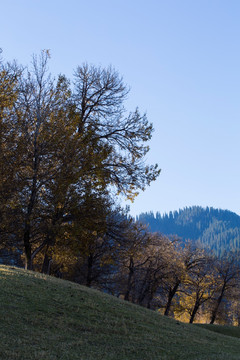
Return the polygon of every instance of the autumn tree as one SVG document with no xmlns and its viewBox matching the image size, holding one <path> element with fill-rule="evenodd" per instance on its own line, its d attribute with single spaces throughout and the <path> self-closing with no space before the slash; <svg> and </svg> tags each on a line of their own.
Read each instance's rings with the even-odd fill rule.
<svg viewBox="0 0 240 360">
<path fill-rule="evenodd" d="M 235 253 L 226 253 L 220 259 L 216 259 L 215 266 L 216 273 L 215 286 L 215 292 L 214 296 L 212 300 L 212 306 L 210 324 L 214 323 L 218 314 L 220 306 L 221 306 L 222 302 L 225 298 L 230 299 L 234 296 L 234 291 L 238 286 L 240 272 L 239 259 L 238 255 Z"/>
<path fill-rule="evenodd" d="M 139 272 L 137 292 L 138 294 L 137 302 L 141 305 L 144 305 L 148 308 L 157 308 L 160 304 L 160 300 L 162 296 L 162 289 L 164 282 L 166 282 L 171 268 L 174 260 L 173 255 L 174 246 L 172 240 L 160 234 L 156 233 L 149 233 L 150 240 L 147 248 L 144 254 L 146 260 Z"/>
<path fill-rule="evenodd" d="M 188 255 L 186 251 L 186 245 L 184 250 L 184 248 L 178 239 L 174 239 L 176 240 L 172 243 L 171 250 L 171 255 L 169 261 L 168 271 L 164 279 L 162 286 L 162 294 L 165 299 L 164 310 L 164 315 L 169 316 L 170 311 L 174 297 L 178 294 L 181 285 L 184 281 L 186 277 L 187 272 L 190 268 L 190 264 L 187 259 Z"/>
<path fill-rule="evenodd" d="M 168 238 L 156 233 L 154 234 L 149 232 L 146 227 L 139 223 L 130 220 L 125 226 L 122 231 L 122 235 L 116 242 L 116 273 L 114 277 L 119 294 L 126 300 L 148 307 L 155 307 L 156 299 L 159 294 L 159 289 L 161 286 L 171 264 L 172 256 L 171 258 L 172 243 Z"/>
<path fill-rule="evenodd" d="M 16 83 L 6 80 L 2 88 L 5 95 L 9 92 L 9 106 L 2 99 L 1 122 L 5 127 L 5 136 L 9 136 L 8 149 L 4 148 L 2 153 L 5 158 L 0 164 L 14 163 L 12 175 L 5 172 L 6 176 L 11 176 L 17 183 L 9 191 L 15 222 L 14 236 L 15 242 L 23 242 L 27 268 L 32 269 L 34 260 L 42 258 L 42 271 L 47 272 L 57 245 L 62 248 L 67 244 L 74 249 L 77 243 L 81 249 L 94 247 L 96 237 L 88 235 L 95 232 L 96 223 L 93 216 L 88 216 L 83 232 L 83 220 L 89 212 L 82 213 L 97 204 L 98 212 L 103 215 L 100 227 L 96 231 L 100 240 L 106 227 L 107 206 L 102 197 L 111 197 L 114 189 L 132 200 L 139 190 L 143 188 L 158 177 L 159 171 L 156 165 L 150 166 L 145 165 L 144 158 L 149 149 L 146 144 L 150 138 L 153 130 L 145 115 L 140 115 L 138 110 L 126 115 L 124 103 L 128 90 L 118 73 L 111 67 L 104 69 L 86 65 L 76 68 L 74 86 L 61 74 L 55 81 L 50 75 L 48 69 L 49 51 L 43 51 L 39 57 L 34 56 L 31 69 L 27 68 L 19 74 Z M 14 149 L 10 149 L 10 143 L 14 144 Z M 3 221 L 5 228 L 7 223 Z"/>
<path fill-rule="evenodd" d="M 15 131 L 16 127 L 16 122 L 12 120 L 14 109 L 14 105 L 18 97 L 18 92 L 17 87 L 19 79 L 22 70 L 15 64 L 5 64 L 0 57 L 0 180 L 0 231 L 1 245 L 8 243 L 9 245 L 10 235 L 16 225 L 16 220 L 13 219 L 16 213 L 16 204 L 17 192 L 19 181 L 15 174 L 21 163 L 21 155 L 19 152 L 17 141 L 19 134 Z M 13 241 L 11 241 L 11 245 L 13 245 Z"/>
<path fill-rule="evenodd" d="M 164 310 L 164 315 L 168 316 L 170 312 L 172 306 L 174 311 L 173 301 L 176 297 L 177 308 L 179 307 L 178 304 L 184 296 L 183 295 L 191 277 L 196 270 L 201 268 L 206 262 L 206 255 L 204 251 L 198 248 L 190 241 L 183 243 L 177 237 L 172 242 L 171 255 L 170 255 L 168 271 L 164 280 L 162 288 L 162 297 L 165 302 L 163 306 Z"/>
<path fill-rule="evenodd" d="M 18 140 L 18 146 L 21 151 L 22 161 L 21 166 L 18 170 L 16 176 L 21 179 L 21 189 L 19 189 L 18 200 L 22 210 L 19 214 L 22 222 L 22 234 L 26 258 L 26 267 L 31 270 L 32 266 L 33 254 L 40 243 L 40 249 L 48 237 L 50 232 L 46 233 L 49 223 L 57 221 L 60 213 L 62 204 L 58 203 L 54 215 L 50 201 L 54 188 L 61 178 L 62 181 L 61 187 L 65 190 L 73 180 L 71 171 L 63 179 L 61 177 L 63 169 L 67 167 L 66 157 L 70 158 L 70 146 L 75 144 L 74 139 L 71 138 L 73 130 L 70 121 L 69 114 L 70 110 L 66 104 L 70 94 L 65 77 L 59 77 L 57 82 L 53 81 L 48 73 L 47 63 L 49 55 L 48 52 L 42 52 L 39 58 L 33 56 L 33 70 L 22 74 L 18 86 L 18 98 L 15 104 L 15 117 L 17 122 Z M 49 217 L 48 208 L 52 210 L 51 214 Z M 58 188 L 60 194 L 62 189 Z"/>
<path fill-rule="evenodd" d="M 137 297 L 136 293 L 137 279 L 138 273 L 143 264 L 147 261 L 145 255 L 145 251 L 149 243 L 151 235 L 147 232 L 145 227 L 138 223 L 135 223 L 133 219 L 118 215 L 118 220 L 112 228 L 110 233 L 110 235 L 114 243 L 114 258 L 115 270 L 113 276 L 113 280 L 115 284 L 114 289 L 115 295 L 123 297 L 127 301 L 135 302 Z"/>
<path fill-rule="evenodd" d="M 116 228 L 118 225 L 117 213 L 121 210 L 116 209 L 107 195 L 100 197 L 96 194 L 89 199 L 90 194 L 88 194 L 86 199 L 80 206 L 79 211 L 82 215 L 77 217 L 73 221 L 72 235 L 69 238 L 73 240 L 68 241 L 68 253 L 69 251 L 69 246 L 72 250 L 76 260 L 68 271 L 67 277 L 77 282 L 85 285 L 89 287 L 93 287 L 101 289 L 107 289 L 107 285 L 108 279 L 111 275 L 111 268 L 114 263 L 114 255 L 115 251 L 114 247 L 115 243 L 112 233 L 113 232 L 112 227 Z M 65 253 L 61 248 L 60 256 Z M 63 241 L 62 247 L 66 247 Z M 64 257 L 62 260 L 64 264 Z"/>
<path fill-rule="evenodd" d="M 180 308 L 184 311 L 188 312 L 190 316 L 189 322 L 193 323 L 196 316 L 202 306 L 213 297 L 215 290 L 215 279 L 216 275 L 214 265 L 215 258 L 210 256 L 202 249 L 195 248 L 190 245 L 187 251 L 187 255 L 185 259 L 185 268 L 187 272 L 183 283 L 182 284 L 181 293 L 179 302 Z"/>
</svg>

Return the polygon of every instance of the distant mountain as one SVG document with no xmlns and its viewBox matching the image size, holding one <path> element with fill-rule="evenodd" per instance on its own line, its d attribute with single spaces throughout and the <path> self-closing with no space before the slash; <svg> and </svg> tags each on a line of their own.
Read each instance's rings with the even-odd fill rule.
<svg viewBox="0 0 240 360">
<path fill-rule="evenodd" d="M 178 211 L 171 212 L 168 214 L 161 215 L 158 211 L 155 216 L 153 212 L 141 213 L 136 219 L 149 226 L 149 230 L 153 232 L 160 232 L 166 235 L 175 235 L 179 237 L 184 241 L 188 239 L 198 242 L 204 247 L 212 250 L 219 256 L 221 256 L 225 250 L 240 250 L 240 218 L 237 214 L 227 210 L 216 209 L 207 207 L 208 208 L 204 208 L 197 206 L 187 207 Z"/>
</svg>

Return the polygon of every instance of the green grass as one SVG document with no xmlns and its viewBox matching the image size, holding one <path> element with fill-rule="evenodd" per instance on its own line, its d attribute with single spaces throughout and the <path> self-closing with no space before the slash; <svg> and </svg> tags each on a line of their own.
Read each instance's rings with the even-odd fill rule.
<svg viewBox="0 0 240 360">
<path fill-rule="evenodd" d="M 0 266 L 0 360 L 51 360 L 55 359 L 100 360 L 171 360 L 179 359 L 186 360 L 223 360 L 240 359 L 240 339 L 233 335 L 229 336 L 234 329 L 224 335 L 198 326 L 180 323 L 162 316 L 157 313 L 121 300 L 76 284 L 16 268 Z"/>
<path fill-rule="evenodd" d="M 196 324 L 201 327 L 217 333 L 218 333 L 233 337 L 240 338 L 240 327 L 226 326 L 217 325 L 201 324 Z"/>
</svg>

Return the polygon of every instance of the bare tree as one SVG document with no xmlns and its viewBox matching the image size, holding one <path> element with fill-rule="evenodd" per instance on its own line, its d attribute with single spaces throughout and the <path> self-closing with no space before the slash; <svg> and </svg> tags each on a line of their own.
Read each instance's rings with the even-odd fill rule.
<svg viewBox="0 0 240 360">
<path fill-rule="evenodd" d="M 214 298 L 212 300 L 212 307 L 210 324 L 214 323 L 216 319 L 220 305 L 225 297 L 231 297 L 233 292 L 238 286 L 240 271 L 239 258 L 236 253 L 226 253 L 219 259 L 216 261 L 215 267 L 216 271 L 215 288 L 216 286 Z"/>
<path fill-rule="evenodd" d="M 137 109 L 133 112 L 127 115 L 124 106 L 124 101 L 129 91 L 119 74 L 111 67 L 104 69 L 86 64 L 77 68 L 75 75 L 75 85 L 73 97 L 78 117 L 78 133 L 83 134 L 89 133 L 94 134 L 91 140 L 97 149 L 104 149 L 105 156 L 98 164 L 94 163 L 98 170 L 104 174 L 105 180 L 108 184 L 114 185 L 120 192 L 132 199 L 137 194 L 139 189 L 143 189 L 152 181 L 156 179 L 160 172 L 156 165 L 152 166 L 147 166 L 144 162 L 144 158 L 150 148 L 145 144 L 151 137 L 153 129 L 151 124 L 147 120 L 146 114 L 141 115 Z"/>
</svg>

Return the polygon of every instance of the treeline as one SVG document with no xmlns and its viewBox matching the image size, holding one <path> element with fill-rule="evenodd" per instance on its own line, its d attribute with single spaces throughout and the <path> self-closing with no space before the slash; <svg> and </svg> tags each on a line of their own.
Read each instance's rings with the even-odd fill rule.
<svg viewBox="0 0 240 360">
<path fill-rule="evenodd" d="M 199 321 L 225 323 L 239 325 L 240 321 L 239 299 L 240 295 L 240 264 L 238 254 L 226 252 L 220 259 L 206 251 L 197 247 L 191 242 L 183 243 L 176 238 L 169 238 L 158 233 L 147 232 L 144 226 L 118 213 L 112 220 L 112 224 L 104 239 L 99 239 L 91 249 L 91 254 L 86 257 L 80 256 L 77 266 L 69 266 L 64 275 L 65 278 L 93 287 L 139 305 L 158 311 L 167 316 L 190 322 Z"/>
<path fill-rule="evenodd" d="M 218 256 L 222 256 L 226 251 L 238 251 L 240 248 L 240 217 L 236 214 L 230 211 L 211 208 L 203 208 L 198 206 L 194 206 L 165 214 L 161 215 L 158 211 L 155 216 L 152 212 L 139 214 L 136 219 L 149 226 L 149 230 L 155 232 L 157 231 L 167 235 L 175 235 L 182 238 L 183 241 L 190 239 L 196 242 L 201 246 L 213 251 Z"/>
<path fill-rule="evenodd" d="M 238 253 L 227 253 L 220 259 L 197 247 L 190 242 L 182 243 L 178 239 L 165 237 L 157 233 L 148 232 L 144 226 L 129 219 L 122 215 L 116 214 L 104 238 L 97 240 L 88 255 L 80 254 L 77 265 L 69 262 L 63 273 L 64 278 L 95 288 L 136 304 L 158 311 L 165 315 L 189 322 L 200 321 L 212 323 L 233 324 L 240 325 L 240 308 L 239 304 L 240 292 L 240 265 Z"/>
<path fill-rule="evenodd" d="M 182 243 L 177 239 L 170 239 L 157 233 L 140 232 L 139 224 L 134 224 L 132 229 L 128 235 L 128 241 L 124 241 L 123 253 L 119 253 L 120 258 L 116 261 L 116 269 L 113 276 L 115 286 L 119 286 L 119 292 L 114 294 L 151 309 L 159 310 L 162 314 L 191 322 L 202 320 L 213 324 L 214 322 L 239 324 L 240 319 L 239 306 L 240 289 L 239 285 L 240 275 L 240 268 L 238 254 L 226 252 L 220 259 L 197 247 L 191 242 Z M 129 242 L 130 248 L 124 246 Z"/>
</svg>

